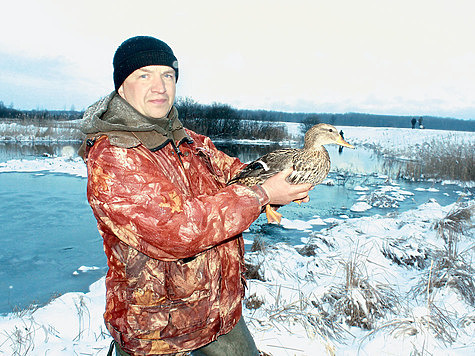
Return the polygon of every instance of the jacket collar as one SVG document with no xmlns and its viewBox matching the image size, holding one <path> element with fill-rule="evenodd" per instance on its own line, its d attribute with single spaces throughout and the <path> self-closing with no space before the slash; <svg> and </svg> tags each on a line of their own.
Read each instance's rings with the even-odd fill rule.
<svg viewBox="0 0 475 356">
<path fill-rule="evenodd" d="M 166 117 L 157 119 L 147 117 L 141 114 L 119 95 L 115 91 L 93 104 L 85 111 L 81 127 L 81 131 L 86 134 L 88 138 L 107 135 L 112 145 L 125 148 L 131 148 L 142 144 L 149 149 L 153 151 L 159 150 L 172 140 L 177 147 L 184 142 L 193 142 L 186 132 L 182 124 L 178 118 L 178 112 L 174 106 Z"/>
</svg>

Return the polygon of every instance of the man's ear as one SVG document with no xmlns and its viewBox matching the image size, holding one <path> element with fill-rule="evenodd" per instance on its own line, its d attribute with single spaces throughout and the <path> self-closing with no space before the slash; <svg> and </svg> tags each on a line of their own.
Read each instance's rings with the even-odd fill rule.
<svg viewBox="0 0 475 356">
<path fill-rule="evenodd" d="M 124 99 L 125 99 L 124 94 L 123 84 L 122 84 L 117 91 L 120 96 Z"/>
</svg>

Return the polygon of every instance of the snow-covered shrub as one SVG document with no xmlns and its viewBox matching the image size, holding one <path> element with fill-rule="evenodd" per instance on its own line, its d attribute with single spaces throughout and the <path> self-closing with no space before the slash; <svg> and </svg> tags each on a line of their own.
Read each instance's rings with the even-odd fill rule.
<svg viewBox="0 0 475 356">
<path fill-rule="evenodd" d="M 475 270 L 472 265 L 472 255 L 473 244 L 460 251 L 459 242 L 463 237 L 469 237 L 473 228 L 471 221 L 474 212 L 475 204 L 466 205 L 456 204 L 443 218 L 436 220 L 433 226 L 440 238 L 444 240 L 445 244 L 443 248 L 435 250 L 431 267 L 429 273 L 424 273 L 419 282 L 413 289 L 414 295 L 424 295 L 425 291 L 430 295 L 436 292 L 437 289 L 449 287 L 455 290 L 471 305 L 475 306 Z"/>
<path fill-rule="evenodd" d="M 374 328 L 376 321 L 386 315 L 389 312 L 394 314 L 399 303 L 396 295 L 392 290 L 389 285 L 373 284 L 369 277 L 362 272 L 362 266 L 354 260 L 343 262 L 345 275 L 344 283 L 331 286 L 328 292 L 323 296 L 322 301 L 326 305 L 329 315 L 332 320 L 344 321 L 348 326 L 355 326 L 370 330 Z"/>
</svg>

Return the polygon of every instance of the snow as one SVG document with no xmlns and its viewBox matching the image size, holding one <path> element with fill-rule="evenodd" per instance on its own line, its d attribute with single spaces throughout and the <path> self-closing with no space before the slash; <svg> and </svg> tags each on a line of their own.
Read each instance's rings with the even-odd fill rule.
<svg viewBox="0 0 475 356">
<path fill-rule="evenodd" d="M 297 219 L 293 220 L 285 219 L 287 218 L 282 218 L 281 222 L 281 226 L 287 229 L 303 230 L 303 231 L 307 230 L 311 230 L 313 224 L 309 221 L 305 221 Z"/>
<path fill-rule="evenodd" d="M 362 212 L 371 209 L 372 206 L 369 204 L 365 202 L 358 202 L 351 206 L 350 210 L 356 212 Z"/>
<path fill-rule="evenodd" d="M 73 272 L 73 275 L 78 275 L 81 273 L 79 272 L 85 273 L 89 271 L 99 270 L 100 268 L 101 267 L 93 266 L 82 266 L 77 269 L 77 270 Z"/>
<path fill-rule="evenodd" d="M 317 215 L 307 221 L 282 219 L 282 228 L 308 232 L 308 237 L 302 239 L 302 245 L 293 247 L 283 243 L 267 247 L 262 251 L 246 253 L 246 261 L 258 267 L 263 280 L 249 279 L 244 306 L 244 316 L 259 348 L 274 356 L 301 355 L 406 355 L 417 354 L 440 355 L 475 355 L 475 309 L 452 284 L 429 288 L 424 284 L 435 272 L 439 254 L 444 251 L 445 243 L 433 226 L 455 208 L 455 203 L 445 206 L 432 199 L 414 209 L 399 213 L 353 218 L 344 215 L 323 220 Z M 60 296 L 42 308 L 21 311 L 0 317 L 0 355 L 103 355 L 107 352 L 111 339 L 103 323 L 105 292 L 104 277 L 90 286 L 88 293 L 68 293 Z M 422 144 L 442 135 L 467 142 L 474 142 L 474 133 L 385 128 L 342 127 L 346 137 L 354 146 L 372 144 L 390 148 Z M 30 160 L 22 159 L 0 163 L 0 172 L 42 172 L 49 171 L 86 177 L 85 164 L 66 149 L 60 157 L 47 157 Z M 413 193 L 403 190 L 396 184 L 385 184 L 369 195 L 367 186 L 354 187 L 361 194 L 350 210 L 364 211 L 374 206 L 371 202 L 378 201 L 386 206 L 394 206 Z M 467 264 L 468 274 L 474 262 L 473 227 L 468 227 L 460 237 L 459 250 Z M 372 325 L 371 331 L 348 322 L 348 317 L 339 309 L 344 305 L 359 311 L 364 317 L 361 321 Z M 79 274 L 98 268 L 94 266 L 81 266 L 74 273 Z M 323 225 L 322 231 L 312 232 L 312 225 Z M 470 200 L 472 215 L 475 204 Z M 260 307 L 250 301 L 259 301 Z M 461 190 L 459 194 L 470 194 Z"/>
<path fill-rule="evenodd" d="M 16 159 L 5 162 L 0 162 L 0 173 L 5 172 L 40 172 L 45 171 L 59 173 L 69 174 L 81 177 L 87 177 L 87 170 L 85 165 L 80 157 L 73 158 L 66 156 L 58 157 L 43 159 L 38 158 L 33 160 L 21 159 Z"/>
</svg>

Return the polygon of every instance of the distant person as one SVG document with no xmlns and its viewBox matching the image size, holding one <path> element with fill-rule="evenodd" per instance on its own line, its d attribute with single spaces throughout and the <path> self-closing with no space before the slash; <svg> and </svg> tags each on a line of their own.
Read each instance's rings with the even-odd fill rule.
<svg viewBox="0 0 475 356">
<path fill-rule="evenodd" d="M 343 140 L 344 138 L 344 134 L 342 130 L 341 129 L 339 133 L 341 137 Z M 339 145 L 339 154 L 341 154 L 343 150 L 343 146 Z"/>
<path fill-rule="evenodd" d="M 412 129 L 415 129 L 415 124 L 416 126 L 417 121 L 415 117 L 413 117 L 411 121 L 412 127 Z"/>
<path fill-rule="evenodd" d="M 260 354 L 242 317 L 242 301 L 245 289 L 244 272 L 244 245 L 242 234 L 257 218 L 266 204 L 284 205 L 299 199 L 307 201 L 310 184 L 292 185 L 285 180 L 292 170 L 284 171 L 251 188 L 237 184 L 227 186 L 226 182 L 244 167 L 239 159 L 228 156 L 216 148 L 209 138 L 184 128 L 178 118 L 178 113 L 174 105 L 178 75 L 178 62 L 171 48 L 161 40 L 146 36 L 137 36 L 124 41 L 116 50 L 113 61 L 115 91 L 88 108 L 84 115 L 83 132 L 88 135 L 80 150 L 88 166 L 87 196 L 103 239 L 109 268 L 106 278 L 106 300 L 105 323 L 114 340 L 109 351 L 111 356 L 115 345 L 116 355 L 186 355 L 190 350 L 192 355 L 255 356 Z"/>
<path fill-rule="evenodd" d="M 423 122 L 423 118 L 421 117 L 420 116 L 418 120 L 419 128 L 421 129 L 425 128 L 424 127 L 422 123 Z"/>
</svg>

